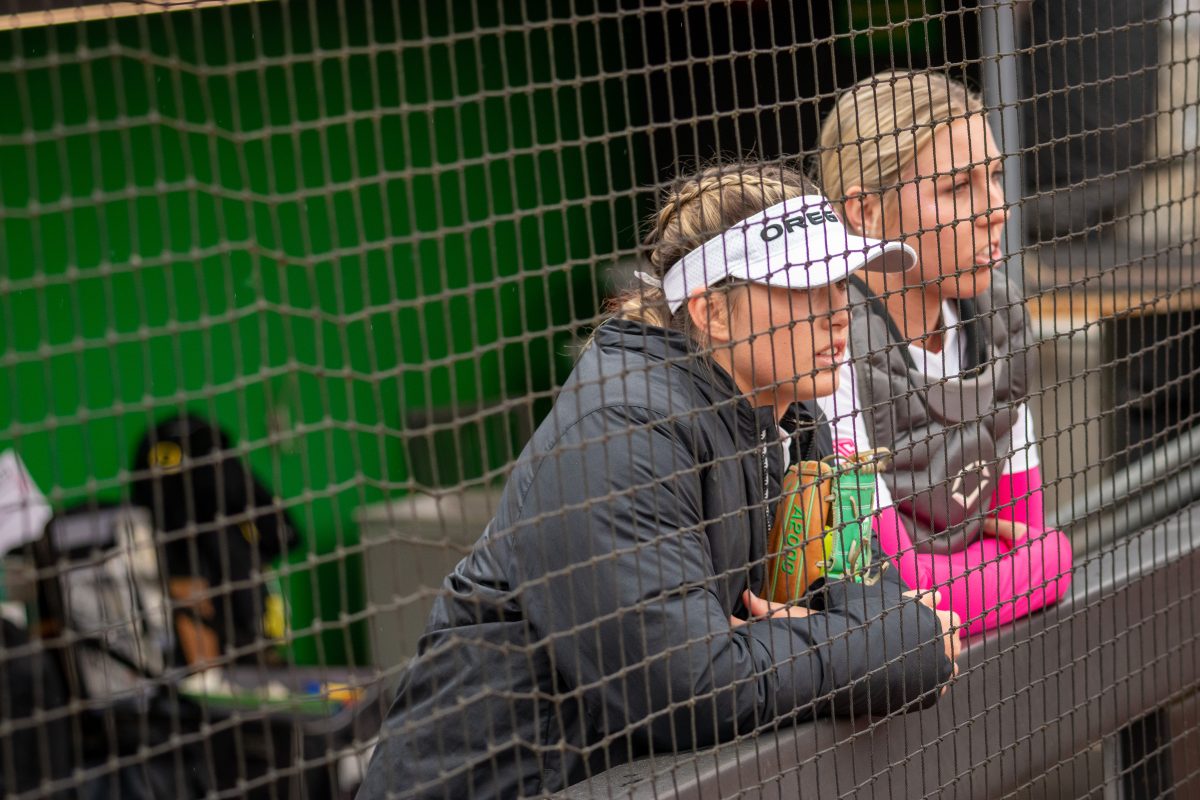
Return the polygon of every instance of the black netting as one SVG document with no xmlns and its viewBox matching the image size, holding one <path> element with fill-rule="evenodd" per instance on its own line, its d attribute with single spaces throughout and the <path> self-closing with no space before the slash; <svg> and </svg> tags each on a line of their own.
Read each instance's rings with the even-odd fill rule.
<svg viewBox="0 0 1200 800">
<path fill-rule="evenodd" d="M 180 1 L 0 0 L 0 781 L 6 797 L 716 797 L 1188 797 L 1199 790 L 1197 498 L 1197 149 L 1200 145 L 1200 4 L 1194 0 L 874 0 Z"/>
</svg>

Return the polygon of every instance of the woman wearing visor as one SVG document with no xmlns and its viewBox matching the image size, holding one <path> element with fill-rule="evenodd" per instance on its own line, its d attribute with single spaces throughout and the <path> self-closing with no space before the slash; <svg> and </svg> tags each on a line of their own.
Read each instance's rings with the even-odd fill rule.
<svg viewBox="0 0 1200 800">
<path fill-rule="evenodd" d="M 650 264 L 638 288 L 617 299 L 513 469 L 495 516 L 473 549 L 446 579 L 415 658 L 406 667 L 359 797 L 511 797 L 541 795 L 648 752 L 676 752 L 727 741 L 785 720 L 803 720 L 822 714 L 879 715 L 933 702 L 953 670 L 953 615 L 906 595 L 897 571 L 875 563 L 873 580 L 826 581 L 817 601 L 782 606 L 763 600 L 768 536 L 787 459 L 819 437 L 831 440 L 806 401 L 834 392 L 847 337 L 847 275 L 858 269 L 905 269 L 915 258 L 907 247 L 853 237 L 800 175 L 776 166 L 743 166 L 706 169 L 667 192 L 646 241 Z"/>
</svg>

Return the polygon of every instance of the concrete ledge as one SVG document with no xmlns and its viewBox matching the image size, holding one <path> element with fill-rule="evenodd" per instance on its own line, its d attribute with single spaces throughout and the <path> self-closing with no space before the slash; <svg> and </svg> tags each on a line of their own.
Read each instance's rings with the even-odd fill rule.
<svg viewBox="0 0 1200 800">
<path fill-rule="evenodd" d="M 1194 691 L 1200 672 L 1200 641 L 1192 627 L 1200 615 L 1200 537 L 1191 533 L 1200 523 L 1200 506 L 1194 506 L 1098 553 L 1079 557 L 1070 594 L 1057 606 L 970 642 L 959 662 L 962 674 L 944 698 L 930 710 L 874 721 L 822 721 L 784 728 L 700 752 L 645 758 L 607 771 L 562 792 L 566 798 L 757 798 L 761 797 L 952 798 L 996 797 L 1029 786 L 1058 764 L 1065 764 L 1136 717 Z"/>
</svg>

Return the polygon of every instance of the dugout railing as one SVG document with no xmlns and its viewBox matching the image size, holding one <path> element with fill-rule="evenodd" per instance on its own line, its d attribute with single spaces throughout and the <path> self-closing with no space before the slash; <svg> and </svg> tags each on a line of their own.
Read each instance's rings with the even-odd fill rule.
<svg viewBox="0 0 1200 800">
<path fill-rule="evenodd" d="M 1200 670 L 1200 645 L 1187 632 L 1200 607 L 1195 587 L 1200 573 L 1200 549 L 1191 534 L 1200 523 L 1200 479 L 1189 466 L 1175 474 L 1183 482 L 1173 500 L 1147 512 L 1139 485 L 1150 469 L 1179 455 L 1176 447 L 1105 480 L 1096 490 L 1112 498 L 1103 509 L 1068 525 L 1076 541 L 1094 543 L 1079 552 L 1071 592 L 1056 606 L 1000 630 L 969 640 L 958 663 L 962 672 L 947 696 L 929 710 L 881 720 L 819 721 L 771 730 L 710 751 L 647 758 L 614 768 L 563 792 L 564 797 L 702 798 L 815 796 L 984 798 L 997 796 L 1140 798 L 1168 796 L 1187 797 L 1198 788 L 1195 731 L 1191 729 Z"/>
</svg>

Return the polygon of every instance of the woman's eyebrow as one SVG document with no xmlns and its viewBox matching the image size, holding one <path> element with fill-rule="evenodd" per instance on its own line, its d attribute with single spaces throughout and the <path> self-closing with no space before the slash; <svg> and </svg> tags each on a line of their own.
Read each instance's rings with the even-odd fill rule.
<svg viewBox="0 0 1200 800">
<path fill-rule="evenodd" d="M 937 179 L 950 178 L 973 171 L 981 162 L 976 162 L 969 165 L 949 168 L 937 171 L 935 176 Z"/>
<path fill-rule="evenodd" d="M 992 173 L 1003 171 L 1003 159 L 998 156 L 994 157 L 990 157 L 977 161 L 973 161 L 966 165 L 952 167 L 937 171 L 935 175 L 937 179 L 952 177 L 971 172 L 982 166 L 987 167 L 988 171 Z"/>
</svg>

